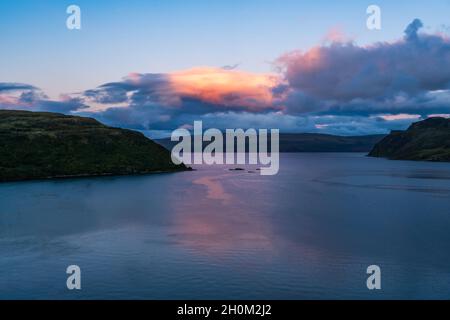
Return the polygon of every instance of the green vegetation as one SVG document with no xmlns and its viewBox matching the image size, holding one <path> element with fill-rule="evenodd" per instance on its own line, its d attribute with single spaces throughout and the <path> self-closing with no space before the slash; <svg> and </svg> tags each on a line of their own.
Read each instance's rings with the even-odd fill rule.
<svg viewBox="0 0 450 320">
<path fill-rule="evenodd" d="M 186 170 L 185 165 L 174 165 L 167 150 L 138 132 L 123 129 L 108 127 L 93 119 L 53 113 L 18 111 L 0 110 L 0 181 L 5 181 L 83 176 L 143 174 L 147 173 Z"/>
<path fill-rule="evenodd" d="M 424 120 L 413 124 L 405 131 L 394 131 L 377 144 L 369 154 L 369 156 L 378 157 L 382 157 L 399 160 L 413 160 L 436 161 L 450 161 L 450 119 L 437 117 Z"/>
</svg>

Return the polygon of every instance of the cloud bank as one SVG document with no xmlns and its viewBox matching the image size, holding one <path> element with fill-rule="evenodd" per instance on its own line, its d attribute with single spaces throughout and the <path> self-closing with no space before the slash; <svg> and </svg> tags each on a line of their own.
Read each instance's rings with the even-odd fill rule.
<svg viewBox="0 0 450 320">
<path fill-rule="evenodd" d="M 450 82 L 450 40 L 439 35 L 419 34 L 419 30 L 423 25 L 417 18 L 406 28 L 404 38 L 393 43 L 378 43 L 371 46 L 363 47 L 350 43 L 343 43 L 335 42 L 328 46 L 315 47 L 306 52 L 289 52 L 278 59 L 278 63 L 284 71 L 284 75 L 289 85 L 285 88 L 291 98 L 288 105 L 291 112 L 297 112 L 310 111 L 310 104 L 316 102 L 316 108 L 353 111 L 363 104 L 367 113 L 375 113 L 379 108 L 381 112 L 398 108 L 407 109 L 426 108 L 432 101 L 438 99 L 437 94 L 433 95 L 433 91 L 448 90 Z"/>
<path fill-rule="evenodd" d="M 203 120 L 206 126 L 222 128 L 246 127 L 267 128 L 278 128 L 287 132 L 318 132 L 338 134 L 357 134 L 384 133 L 391 129 L 402 129 L 414 121 L 436 114 L 450 115 L 450 40 L 444 35 L 420 33 L 423 23 L 416 18 L 405 30 L 403 37 L 393 42 L 382 42 L 367 46 L 360 46 L 347 40 L 340 34 L 327 37 L 327 43 L 304 51 L 289 52 L 276 59 L 277 72 L 270 74 L 259 74 L 236 70 L 238 65 L 219 68 L 209 67 L 200 67 L 164 74 L 144 74 L 134 73 L 117 82 L 107 83 L 80 93 L 63 96 L 57 101 L 51 101 L 37 88 L 31 85 L 15 83 L 0 83 L 0 109 L 23 109 L 81 114 L 91 116 L 109 124 L 141 130 L 151 135 L 166 133 L 176 128 L 189 126 L 195 120 Z"/>
</svg>

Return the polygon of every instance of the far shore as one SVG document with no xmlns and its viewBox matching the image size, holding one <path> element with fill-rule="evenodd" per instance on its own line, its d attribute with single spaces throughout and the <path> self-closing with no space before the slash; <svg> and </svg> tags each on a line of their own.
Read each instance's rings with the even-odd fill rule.
<svg viewBox="0 0 450 320">
<path fill-rule="evenodd" d="M 162 174 L 175 173 L 189 171 L 195 171 L 195 169 L 189 167 L 186 169 L 164 170 L 151 171 L 145 172 L 124 174 L 110 173 L 88 174 L 66 175 L 62 175 L 42 177 L 21 178 L 4 180 L 0 180 L 0 184 L 3 183 L 24 182 L 35 181 L 42 181 L 63 180 L 80 179 L 91 178 L 114 177 L 139 176 L 143 176 L 157 174 Z"/>
</svg>

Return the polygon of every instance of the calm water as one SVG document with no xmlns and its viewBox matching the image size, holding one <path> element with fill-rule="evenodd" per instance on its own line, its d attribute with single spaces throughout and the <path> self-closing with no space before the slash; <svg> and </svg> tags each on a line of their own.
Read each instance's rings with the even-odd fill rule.
<svg viewBox="0 0 450 320">
<path fill-rule="evenodd" d="M 113 299 L 117 298 L 140 299 L 233 299 L 400 298 L 450 298 L 450 164 L 409 162 L 367 158 L 360 154 L 284 154 L 281 159 L 280 172 L 276 177 L 260 176 L 258 172 L 229 171 L 227 167 L 198 167 L 196 172 L 143 176 L 0 184 L 0 299 L 14 298 L 25 299 Z M 66 267 L 73 263 L 82 268 L 82 291 L 75 292 L 66 290 Z M 377 263 L 382 269 L 382 291 L 373 292 L 366 289 L 366 267 Z"/>
</svg>

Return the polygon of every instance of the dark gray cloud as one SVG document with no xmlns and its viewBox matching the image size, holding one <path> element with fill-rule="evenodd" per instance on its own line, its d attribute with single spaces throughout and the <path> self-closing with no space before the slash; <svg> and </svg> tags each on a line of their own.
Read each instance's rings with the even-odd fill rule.
<svg viewBox="0 0 450 320">
<path fill-rule="evenodd" d="M 405 31 L 405 37 L 406 41 L 417 41 L 418 39 L 418 31 L 423 27 L 423 23 L 418 19 L 414 19 L 413 22 L 408 25 Z"/>
<path fill-rule="evenodd" d="M 0 94 L 2 93 L 16 91 L 33 90 L 31 91 L 38 90 L 36 87 L 26 84 L 18 83 L 10 83 L 0 82 Z"/>
<path fill-rule="evenodd" d="M 33 105 L 33 110 L 44 111 L 62 113 L 71 113 L 77 111 L 77 112 L 82 110 L 88 108 L 88 106 L 84 104 L 83 100 L 79 98 L 73 98 L 62 101 L 42 100 L 36 101 Z"/>
<path fill-rule="evenodd" d="M 373 105 L 383 102 L 390 103 L 398 96 L 403 96 L 409 98 L 411 103 L 418 97 L 431 91 L 442 90 L 448 90 L 450 83 L 450 43 L 448 39 L 441 36 L 417 33 L 422 26 L 421 20 L 416 19 L 406 28 L 404 39 L 391 43 L 385 42 L 363 47 L 352 43 L 333 43 L 328 46 L 315 47 L 306 52 L 292 52 L 281 57 L 278 61 L 279 65 L 285 70 L 285 77 L 288 84 L 287 91 L 291 100 L 288 108 L 294 112 L 310 112 L 308 106 L 318 103 L 325 109 L 338 106 L 343 109 L 347 104 L 350 108 L 355 99 Z M 295 96 L 299 97 L 297 104 Z"/>
<path fill-rule="evenodd" d="M 234 70 L 238 68 L 241 64 L 239 63 L 235 63 L 237 64 L 230 65 L 226 65 L 222 67 L 223 69 L 228 70 Z"/>
<path fill-rule="evenodd" d="M 51 100 L 38 88 L 28 84 L 6 83 L 0 83 L 0 108 L 4 109 L 19 110 L 46 111 L 52 112 L 69 113 L 81 110 L 88 107 L 84 103 L 83 99 L 79 97 L 72 98 L 71 96 L 57 101 Z"/>
</svg>

